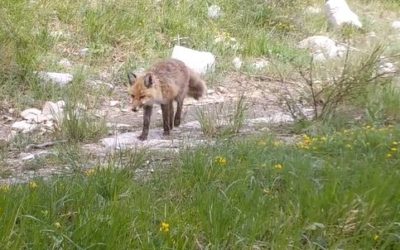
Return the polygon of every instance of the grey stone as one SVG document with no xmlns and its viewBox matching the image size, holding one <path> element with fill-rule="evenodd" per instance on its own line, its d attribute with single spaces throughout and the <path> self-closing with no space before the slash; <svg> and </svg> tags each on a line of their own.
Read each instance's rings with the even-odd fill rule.
<svg viewBox="0 0 400 250">
<path fill-rule="evenodd" d="M 45 81 L 52 82 L 61 86 L 64 86 L 71 82 L 73 79 L 73 75 L 66 73 L 47 72 L 39 72 L 38 76 L 43 80 Z"/>
</svg>

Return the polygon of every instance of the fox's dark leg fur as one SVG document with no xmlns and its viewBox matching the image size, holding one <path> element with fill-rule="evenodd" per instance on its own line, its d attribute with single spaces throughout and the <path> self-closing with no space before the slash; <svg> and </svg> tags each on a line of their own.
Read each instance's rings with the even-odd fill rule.
<svg viewBox="0 0 400 250">
<path fill-rule="evenodd" d="M 177 127 L 180 125 L 181 119 L 181 115 L 183 106 L 183 102 L 184 98 L 178 98 L 176 99 L 177 105 L 177 109 L 175 115 L 174 122 L 174 126 Z"/>
<path fill-rule="evenodd" d="M 142 134 L 137 138 L 141 140 L 146 140 L 148 136 L 149 131 L 149 127 L 152 113 L 152 106 L 144 106 L 143 124 L 143 127 Z"/>
<path fill-rule="evenodd" d="M 169 114 L 168 112 L 169 118 L 169 124 L 171 130 L 174 126 L 174 108 L 173 101 L 172 101 L 168 104 L 169 106 Z"/>
<path fill-rule="evenodd" d="M 170 111 L 170 107 L 169 103 L 165 104 L 161 104 L 162 113 L 163 121 L 164 135 L 169 135 L 170 133 L 170 114 L 169 116 Z"/>
</svg>

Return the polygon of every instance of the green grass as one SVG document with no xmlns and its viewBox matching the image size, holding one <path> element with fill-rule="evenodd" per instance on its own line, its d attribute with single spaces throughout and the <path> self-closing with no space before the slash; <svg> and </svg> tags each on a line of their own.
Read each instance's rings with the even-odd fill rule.
<svg viewBox="0 0 400 250">
<path fill-rule="evenodd" d="M 15 185 L 10 187 L 2 186 L 0 193 L 0 244 L 7 249 L 91 248 L 98 249 L 187 249 L 207 247 L 211 249 L 244 249 L 255 248 L 284 249 L 289 248 L 314 249 L 319 247 L 325 249 L 396 249 L 399 245 L 399 204 L 400 129 L 391 127 L 366 127 L 313 137 L 305 136 L 294 145 L 286 145 L 269 137 L 265 137 L 221 143 L 215 146 L 182 152 L 167 171 L 156 171 L 148 182 L 134 181 L 135 174 L 131 171 L 133 162 L 120 169 L 109 164 L 105 167 L 47 181 L 36 180 L 28 184 Z M 161 227 L 161 222 L 169 225 L 168 231 Z"/>
<path fill-rule="evenodd" d="M 213 88 L 225 80 L 233 69 L 231 60 L 238 55 L 244 62 L 242 72 L 291 80 L 300 80 L 295 64 L 307 66 L 308 54 L 295 46 L 298 42 L 311 35 L 327 35 L 341 42 L 345 37 L 366 56 L 379 42 L 387 45 L 383 56 L 399 53 L 399 46 L 391 35 L 390 20 L 398 19 L 399 1 L 348 1 L 364 22 L 365 31 L 328 31 L 324 14 L 304 15 L 304 9 L 309 6 L 323 7 L 321 1 L 280 0 L 221 0 L 216 2 L 224 13 L 218 21 L 207 18 L 207 11 L 210 1 L 96 1 L 47 1 L 3 0 L 0 5 L 0 100 L 18 111 L 28 107 L 42 107 L 45 101 L 65 100 L 66 104 L 65 119 L 56 133 L 46 136 L 19 135 L 6 145 L 0 145 L 0 176 L 7 177 L 13 173 L 6 160 L 22 151 L 30 144 L 51 140 L 68 140 L 65 144 L 57 145 L 49 156 L 26 163 L 22 170 L 36 170 L 60 164 L 72 170 L 72 175 L 56 177 L 49 180 L 35 179 L 29 183 L 0 186 L 0 249 L 397 249 L 400 245 L 399 169 L 400 163 L 400 128 L 387 126 L 398 122 L 400 105 L 396 79 L 384 87 L 373 86 L 360 92 L 335 114 L 318 121 L 301 121 L 291 128 L 283 127 L 284 134 L 308 132 L 292 144 L 283 144 L 271 134 L 242 139 L 214 136 L 236 134 L 242 127 L 247 108 L 240 100 L 229 114 L 220 109 L 198 111 L 204 134 L 216 137 L 216 145 L 186 150 L 174 156 L 157 154 L 147 151 L 122 151 L 104 159 L 95 159 L 82 150 L 81 143 L 96 141 L 107 133 L 104 120 L 93 114 L 110 93 L 91 87 L 88 80 L 101 79 L 103 74 L 111 76 L 101 80 L 119 87 L 126 82 L 126 72 L 150 65 L 156 59 L 169 56 L 174 45 L 179 44 L 195 49 L 211 51 L 217 58 L 216 72 L 206 76 L 209 87 Z M 44 83 L 33 73 L 40 71 L 68 72 L 74 75 L 74 79 L 67 88 Z M 333 63 L 316 66 L 316 80 L 328 84 L 344 64 Z M 267 68 L 256 72 L 250 64 L 261 58 L 271 62 Z M 156 171 L 150 176 L 144 176 L 135 169 L 152 166 Z M 64 68 L 57 63 L 65 57 L 72 62 L 72 67 Z M 366 33 L 373 31 L 377 34 L 374 42 L 365 42 Z M 356 70 L 351 77 L 363 84 L 362 72 Z M 219 127 L 218 119 L 226 115 L 229 127 Z M 81 48 L 90 48 L 87 56 L 78 55 Z M 168 159 L 167 165 L 158 158 Z M 222 38 L 222 42 L 216 43 L 215 38 Z M 359 125 L 366 122 L 372 126 Z"/>
</svg>

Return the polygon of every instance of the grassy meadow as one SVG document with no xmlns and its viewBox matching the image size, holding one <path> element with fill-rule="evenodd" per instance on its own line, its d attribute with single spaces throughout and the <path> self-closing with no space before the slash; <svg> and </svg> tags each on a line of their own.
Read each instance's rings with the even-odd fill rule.
<svg viewBox="0 0 400 250">
<path fill-rule="evenodd" d="M 31 162 L 26 168 L 34 170 L 45 165 L 60 164 L 72 169 L 73 174 L 46 179 L 33 179 L 26 183 L 0 185 L 0 249 L 400 249 L 400 126 L 399 77 L 376 77 L 375 70 L 383 56 L 396 64 L 400 50 L 398 37 L 390 27 L 392 21 L 400 19 L 400 5 L 398 1 L 348 0 L 350 6 L 360 17 L 364 25 L 362 30 L 330 30 L 323 13 L 323 1 L 235 0 L 204 1 L 172 0 L 157 1 L 103 0 L 1 0 L 0 8 L 0 115 L 11 109 L 19 111 L 29 107 L 41 107 L 45 101 L 65 100 L 68 118 L 55 133 L 43 135 L 17 135 L 8 143 L 0 143 L 0 177 L 7 177 L 6 158 L 22 151 L 27 145 L 52 140 L 64 140 L 64 144 L 55 146 L 55 155 Z M 98 161 L 94 169 L 85 168 L 88 159 L 79 146 L 83 143 L 94 143 L 107 133 L 106 122 L 95 113 L 103 98 L 114 95 L 109 89 L 91 84 L 95 80 L 101 80 L 123 89 L 127 71 L 147 66 L 156 59 L 169 57 L 172 47 L 177 44 L 212 53 L 217 57 L 216 71 L 206 76 L 209 88 L 218 87 L 220 82 L 236 70 L 231 63 L 235 57 L 240 57 L 244 63 L 241 73 L 300 83 L 309 96 L 304 101 L 312 106 L 319 103 L 314 94 L 320 92 L 326 107 L 311 120 L 299 119 L 294 123 L 270 128 L 267 132 L 240 138 L 232 136 L 242 126 L 245 110 L 242 103 L 238 104 L 230 132 L 217 134 L 207 111 L 199 114 L 204 134 L 213 134 L 215 144 L 181 151 L 170 155 L 168 164 L 155 162 L 159 168 L 148 178 L 142 178 L 136 170 L 153 161 L 156 153 L 144 150 L 118 152 Z M 313 35 L 325 35 L 358 49 L 345 59 L 312 66 L 308 53 L 297 48 L 298 41 Z M 41 71 L 67 72 L 75 75 L 72 83 L 64 87 L 42 82 L 35 73 Z M 218 3 L 223 15 L 215 21 L 207 16 L 207 7 Z M 260 59 L 269 60 L 269 66 L 256 72 L 250 65 Z M 308 6 L 321 7 L 322 13 L 305 14 Z M 58 62 L 65 58 L 74 63 L 66 68 Z M 285 100 L 289 110 L 295 110 L 298 104 Z M 74 111 L 82 104 L 88 108 L 79 115 Z"/>
<path fill-rule="evenodd" d="M 400 127 L 377 127 L 366 126 L 361 128 L 339 131 L 332 134 L 299 137 L 296 144 L 288 145 L 270 136 L 223 142 L 211 148 L 202 148 L 182 152 L 168 170 L 154 173 L 151 179 L 143 183 L 134 181 L 134 169 L 140 166 L 141 162 L 126 164 L 117 170 L 113 164 L 81 172 L 69 177 L 61 177 L 51 181 L 33 180 L 27 184 L 8 186 L 3 185 L 0 189 L 0 204 L 1 212 L 0 244 L 6 249 L 206 249 L 397 249 L 399 245 L 400 230 L 399 226 Z"/>
</svg>

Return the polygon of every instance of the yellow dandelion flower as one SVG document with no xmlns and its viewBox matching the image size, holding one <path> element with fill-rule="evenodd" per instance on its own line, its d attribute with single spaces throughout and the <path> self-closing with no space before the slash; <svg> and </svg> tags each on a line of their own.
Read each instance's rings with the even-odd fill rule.
<svg viewBox="0 0 400 250">
<path fill-rule="evenodd" d="M 394 152 L 395 152 L 399 149 L 393 147 L 394 148 L 389 149 Z"/>
<path fill-rule="evenodd" d="M 168 233 L 170 229 L 170 225 L 168 223 L 164 222 L 162 222 L 160 227 L 160 231 L 163 232 Z"/>
<path fill-rule="evenodd" d="M 379 235 L 375 234 L 373 238 L 375 241 L 379 240 Z"/>
<path fill-rule="evenodd" d="M 35 181 L 31 181 L 30 183 L 29 181 L 29 185 L 30 189 L 35 189 L 39 186 L 38 185 Z"/>
<path fill-rule="evenodd" d="M 391 158 L 392 156 L 392 154 L 391 153 L 387 153 L 386 156 L 386 158 Z"/>
<path fill-rule="evenodd" d="M 267 195 L 271 195 L 272 193 L 270 189 L 266 188 L 267 189 L 263 189 L 263 192 Z"/>
<path fill-rule="evenodd" d="M 274 167 L 276 170 L 281 170 L 283 167 L 283 165 L 281 164 L 275 164 Z"/>
<path fill-rule="evenodd" d="M 398 142 L 394 141 L 391 143 L 394 145 L 398 145 Z"/>
<path fill-rule="evenodd" d="M 57 229 L 61 228 L 61 224 L 59 222 L 55 222 L 54 225 Z"/>
<path fill-rule="evenodd" d="M 219 165 L 220 166 L 224 166 L 228 163 L 227 162 L 226 158 L 225 158 L 221 156 L 217 156 L 215 159 L 215 163 Z"/>
<path fill-rule="evenodd" d="M 0 191 L 4 192 L 8 192 L 10 189 L 10 188 L 9 184 L 2 184 L 4 185 L 0 185 Z"/>
<path fill-rule="evenodd" d="M 94 169 L 89 169 L 84 172 L 86 176 L 91 176 L 95 174 L 96 170 Z"/>
</svg>

